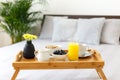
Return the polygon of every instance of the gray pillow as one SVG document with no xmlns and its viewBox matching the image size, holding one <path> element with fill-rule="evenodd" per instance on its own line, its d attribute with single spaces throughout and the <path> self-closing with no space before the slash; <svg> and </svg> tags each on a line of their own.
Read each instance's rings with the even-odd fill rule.
<svg viewBox="0 0 120 80">
<path fill-rule="evenodd" d="M 53 30 L 53 20 L 57 18 L 67 18 L 67 16 L 46 16 L 45 19 L 44 23 L 42 27 L 42 29 L 40 33 L 40 38 L 45 39 L 51 39 L 52 38 Z"/>
<path fill-rule="evenodd" d="M 94 44 L 98 45 L 100 42 L 100 38 L 103 25 L 105 21 L 105 18 L 94 18 L 90 19 L 80 19 L 78 20 L 77 29 L 75 34 L 73 38 L 73 40 L 80 43 L 89 44 Z"/>
<path fill-rule="evenodd" d="M 72 38 L 75 32 L 77 25 L 77 19 L 66 19 L 60 18 L 62 19 L 58 18 L 60 19 L 54 19 L 54 26 L 52 38 L 52 41 L 70 41 Z"/>
<path fill-rule="evenodd" d="M 119 45 L 120 41 L 119 43 L 120 33 L 120 19 L 106 19 L 105 24 L 103 27 L 103 29 L 101 37 L 101 42 L 104 43 L 110 44 Z"/>
</svg>

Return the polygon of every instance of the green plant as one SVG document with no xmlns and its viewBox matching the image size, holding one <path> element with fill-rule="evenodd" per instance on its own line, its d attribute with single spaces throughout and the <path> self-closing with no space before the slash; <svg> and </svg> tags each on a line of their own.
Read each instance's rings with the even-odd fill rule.
<svg viewBox="0 0 120 80">
<path fill-rule="evenodd" d="M 40 0 L 36 3 L 33 3 L 33 0 L 14 0 L 14 2 L 1 2 L 2 7 L 0 9 L 0 14 L 3 18 L 2 22 L 1 20 L 1 24 L 0 26 L 11 36 L 12 42 L 13 43 L 19 42 L 19 41 L 23 40 L 23 39 L 22 35 L 26 33 L 32 29 L 34 27 L 31 25 L 37 21 L 41 21 L 43 19 L 39 16 L 42 14 L 42 10 L 34 11 L 30 11 L 30 8 L 34 5 L 38 4 L 44 6 L 46 2 L 46 0 Z"/>
</svg>

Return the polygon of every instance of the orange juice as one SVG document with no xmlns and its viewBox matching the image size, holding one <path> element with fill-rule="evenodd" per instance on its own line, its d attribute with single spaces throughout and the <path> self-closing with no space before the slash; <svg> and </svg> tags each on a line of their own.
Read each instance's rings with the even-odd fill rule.
<svg viewBox="0 0 120 80">
<path fill-rule="evenodd" d="M 68 56 L 69 60 L 78 60 L 79 48 L 79 44 L 77 43 L 71 42 L 73 43 L 69 43 L 68 46 Z"/>
</svg>

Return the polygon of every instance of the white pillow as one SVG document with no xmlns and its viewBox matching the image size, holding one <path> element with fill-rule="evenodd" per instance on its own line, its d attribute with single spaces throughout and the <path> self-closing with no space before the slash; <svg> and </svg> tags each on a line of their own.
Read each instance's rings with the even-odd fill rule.
<svg viewBox="0 0 120 80">
<path fill-rule="evenodd" d="M 72 38 L 74 33 L 76 29 L 77 23 L 77 19 L 66 19 L 60 18 L 62 19 L 58 18 L 60 19 L 54 19 L 54 31 L 53 32 L 52 41 L 68 41 Z"/>
<path fill-rule="evenodd" d="M 46 39 L 51 38 L 52 38 L 53 30 L 53 19 L 56 18 L 67 18 L 67 16 L 46 16 L 40 33 L 40 38 Z"/>
<path fill-rule="evenodd" d="M 120 31 L 120 19 L 108 19 L 105 21 L 105 25 L 104 25 L 101 37 L 101 41 L 102 43 L 106 43 L 110 44 L 119 45 Z"/>
<path fill-rule="evenodd" d="M 79 43 L 92 44 L 97 44 L 98 45 L 100 41 L 100 37 L 102 28 L 105 21 L 105 18 L 93 18 L 91 19 L 79 19 L 78 22 L 77 29 L 75 34 L 73 38 L 73 40 L 79 42 Z"/>
</svg>

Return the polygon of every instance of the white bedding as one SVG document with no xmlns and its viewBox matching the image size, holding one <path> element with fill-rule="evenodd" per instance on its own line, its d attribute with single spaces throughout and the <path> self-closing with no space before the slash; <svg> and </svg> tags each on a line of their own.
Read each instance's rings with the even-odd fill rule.
<svg viewBox="0 0 120 80">
<path fill-rule="evenodd" d="M 65 70 L 67 69 L 62 70 L 56 69 L 58 70 L 21 70 L 18 75 L 16 79 L 17 80 L 100 80 L 98 75 L 94 69 L 79 69 L 75 70 L 73 69 Z M 101 53 L 101 55 L 105 61 L 105 65 L 103 69 L 103 70 L 108 80 L 119 80 L 120 72 L 120 46 L 111 45 L 105 44 L 100 44 L 102 45 L 93 46 L 89 46 L 96 49 Z M 16 54 L 21 50 L 23 50 L 25 43 L 25 41 L 22 41 L 22 42 L 11 45 L 6 47 L 0 48 L 0 80 L 10 80 L 14 72 L 14 70 L 12 66 L 12 63 L 15 59 Z M 50 40 L 46 40 L 48 39 L 42 40 L 38 39 L 38 40 L 33 41 L 34 47 L 35 45 L 36 50 L 41 49 L 45 47 L 45 45 L 53 44 L 57 45 L 61 45 L 63 49 L 67 49 L 67 46 L 68 42 L 56 42 L 54 43 Z"/>
</svg>

